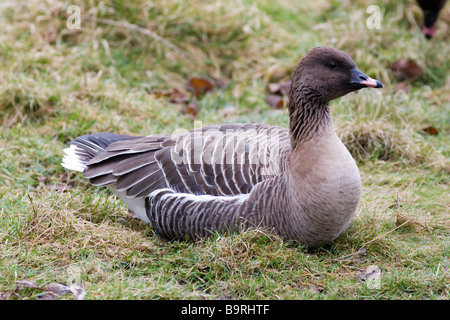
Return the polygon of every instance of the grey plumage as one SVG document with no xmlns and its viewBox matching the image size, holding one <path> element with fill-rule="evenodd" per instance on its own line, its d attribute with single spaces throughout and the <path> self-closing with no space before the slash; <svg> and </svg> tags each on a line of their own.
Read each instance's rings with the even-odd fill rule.
<svg viewBox="0 0 450 320">
<path fill-rule="evenodd" d="M 355 163 L 333 130 L 328 101 L 367 86 L 380 88 L 381 84 L 361 73 L 347 54 L 331 48 L 317 48 L 310 51 L 301 61 L 294 75 L 290 92 L 289 107 L 290 129 L 262 124 L 236 124 L 214 125 L 178 134 L 135 137 L 103 133 L 82 136 L 71 142 L 72 147 L 67 149 L 63 164 L 66 168 L 82 171 L 92 184 L 107 187 L 116 194 L 145 221 L 150 223 L 159 236 L 169 239 L 194 239 L 207 236 L 212 232 L 231 232 L 251 227 L 262 227 L 287 239 L 311 246 L 317 246 L 326 241 L 332 241 L 346 230 L 350 224 L 359 201 L 361 187 L 359 173 Z M 329 60 L 339 64 L 339 70 L 329 69 Z M 355 81 L 355 71 L 359 75 Z"/>
</svg>

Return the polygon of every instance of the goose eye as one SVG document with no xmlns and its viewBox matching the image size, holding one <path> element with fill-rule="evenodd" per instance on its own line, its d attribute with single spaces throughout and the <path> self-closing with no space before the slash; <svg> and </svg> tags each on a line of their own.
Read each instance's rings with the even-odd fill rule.
<svg viewBox="0 0 450 320">
<path fill-rule="evenodd" d="M 332 61 L 333 62 L 329 62 L 327 65 L 328 67 L 332 69 L 336 69 L 338 66 L 336 62 Z"/>
</svg>

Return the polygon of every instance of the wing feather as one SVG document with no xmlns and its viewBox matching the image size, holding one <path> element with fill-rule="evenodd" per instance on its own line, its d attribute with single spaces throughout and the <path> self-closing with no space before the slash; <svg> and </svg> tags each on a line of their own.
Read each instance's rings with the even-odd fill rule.
<svg viewBox="0 0 450 320">
<path fill-rule="evenodd" d="M 96 185 L 113 185 L 118 192 L 129 197 L 146 197 L 158 189 L 169 188 L 175 192 L 198 195 L 233 196 L 249 193 L 256 184 L 284 170 L 282 164 L 290 151 L 290 142 L 288 129 L 258 124 L 227 124 L 223 125 L 213 125 L 175 135 L 152 135 L 145 137 L 120 137 L 107 146 L 109 135 L 94 137 L 102 146 L 97 146 L 88 139 L 82 141 L 90 154 L 84 156 L 91 159 L 88 163 L 83 175 Z M 99 153 L 92 158 L 95 152 Z"/>
</svg>

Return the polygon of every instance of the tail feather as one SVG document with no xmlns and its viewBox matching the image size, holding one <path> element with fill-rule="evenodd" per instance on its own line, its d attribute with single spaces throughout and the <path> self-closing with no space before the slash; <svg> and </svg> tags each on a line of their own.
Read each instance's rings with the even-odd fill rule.
<svg viewBox="0 0 450 320">
<path fill-rule="evenodd" d="M 69 170 L 72 170 L 76 171 L 83 172 L 86 167 L 85 163 L 86 163 L 84 159 L 78 155 L 80 153 L 84 151 L 78 147 L 74 145 L 71 145 L 70 147 L 63 150 L 65 154 L 62 161 L 61 165 L 65 168 Z"/>
<path fill-rule="evenodd" d="M 104 132 L 100 133 L 93 133 L 95 134 L 81 136 L 70 142 L 70 147 L 63 150 L 65 154 L 64 156 L 61 165 L 67 169 L 82 172 L 86 169 L 86 163 L 103 151 L 112 143 L 119 141 L 131 139 L 135 139 L 135 137 L 124 135 L 120 135 L 108 132 Z"/>
</svg>

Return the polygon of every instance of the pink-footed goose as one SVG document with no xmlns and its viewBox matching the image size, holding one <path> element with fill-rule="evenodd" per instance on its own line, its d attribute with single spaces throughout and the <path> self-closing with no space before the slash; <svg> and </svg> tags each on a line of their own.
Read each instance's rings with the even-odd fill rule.
<svg viewBox="0 0 450 320">
<path fill-rule="evenodd" d="M 233 124 L 213 125 L 173 135 L 162 134 L 137 137 L 107 133 L 96 133 L 76 138 L 66 150 L 62 165 L 66 168 L 79 171 L 95 186 L 106 186 L 115 194 L 142 220 L 149 223 L 158 235 L 167 239 L 195 239 L 207 236 L 216 231 L 221 232 L 236 231 L 252 227 L 262 227 L 284 238 L 307 246 L 314 247 L 335 239 L 349 228 L 360 199 L 361 187 L 360 175 L 354 160 L 333 129 L 329 101 L 365 87 L 381 88 L 382 84 L 359 71 L 351 58 L 344 52 L 329 47 L 319 47 L 311 50 L 302 58 L 294 73 L 289 94 L 289 129 L 261 124 Z"/>
</svg>

